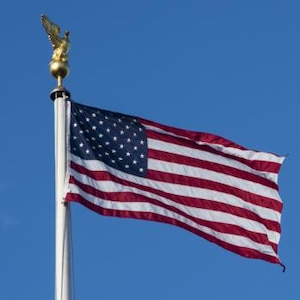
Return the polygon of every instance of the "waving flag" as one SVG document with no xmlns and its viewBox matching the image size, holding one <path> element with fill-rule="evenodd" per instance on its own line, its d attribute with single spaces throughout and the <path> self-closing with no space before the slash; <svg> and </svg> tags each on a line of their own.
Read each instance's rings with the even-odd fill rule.
<svg viewBox="0 0 300 300">
<path fill-rule="evenodd" d="M 179 226 L 222 247 L 245 257 L 261 259 L 274 263 L 281 264 L 277 252 L 280 235 L 280 224 L 282 204 L 278 191 L 278 173 L 284 158 L 274 154 L 249 150 L 221 137 L 211 134 L 184 130 L 160 124 L 140 118 L 82 105 L 68 101 L 68 158 L 66 196 L 66 201 L 75 201 L 103 215 L 142 219 L 167 223 Z"/>
</svg>

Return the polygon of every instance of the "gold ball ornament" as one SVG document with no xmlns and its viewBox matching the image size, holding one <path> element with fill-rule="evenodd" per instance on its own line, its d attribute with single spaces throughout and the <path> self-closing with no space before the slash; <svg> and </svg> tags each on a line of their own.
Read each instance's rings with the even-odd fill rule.
<svg viewBox="0 0 300 300">
<path fill-rule="evenodd" d="M 62 79 L 69 75 L 69 66 L 67 62 L 65 61 L 51 61 L 50 64 L 50 71 L 53 76 L 57 79 L 61 78 Z"/>
</svg>

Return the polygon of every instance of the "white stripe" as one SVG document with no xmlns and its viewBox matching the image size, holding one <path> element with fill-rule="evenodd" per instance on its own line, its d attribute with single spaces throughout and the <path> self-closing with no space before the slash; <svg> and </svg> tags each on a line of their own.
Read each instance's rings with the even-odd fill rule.
<svg viewBox="0 0 300 300">
<path fill-rule="evenodd" d="M 204 189 L 204 188 L 191 187 L 182 185 L 167 183 L 151 180 L 122 172 L 106 165 L 103 162 L 95 160 L 83 160 L 76 156 L 71 154 L 71 158 L 75 163 L 84 167 L 92 171 L 106 171 L 117 177 L 121 179 L 127 180 L 131 182 L 156 189 L 169 192 L 179 196 L 190 197 L 197 199 L 202 199 L 210 201 L 215 201 L 221 203 L 227 204 L 246 209 L 255 213 L 264 219 L 273 221 L 280 222 L 281 214 L 278 212 L 271 209 L 252 204 L 241 199 L 233 195 L 216 191 Z"/>
<path fill-rule="evenodd" d="M 80 182 L 92 187 L 103 192 L 113 193 L 116 192 L 129 192 L 137 194 L 153 199 L 155 199 L 167 205 L 174 207 L 187 214 L 193 217 L 203 220 L 214 222 L 218 222 L 228 224 L 235 225 L 250 231 L 259 233 L 266 234 L 271 242 L 276 243 L 280 240 L 280 233 L 267 229 L 263 224 L 256 221 L 241 217 L 237 216 L 236 215 L 218 211 L 200 208 L 193 207 L 181 204 L 178 203 L 150 192 L 145 191 L 134 187 L 131 187 L 117 183 L 109 181 L 97 181 L 92 179 L 86 175 L 81 174 L 76 172 L 75 170 L 71 170 L 71 174 Z"/>
<path fill-rule="evenodd" d="M 250 150 L 245 150 L 239 149 L 232 147 L 227 147 L 223 145 L 219 144 L 209 143 L 200 141 L 196 141 L 192 140 L 196 143 L 200 145 L 205 145 L 210 146 L 210 147 L 222 152 L 249 160 L 260 160 L 279 163 L 282 163 L 284 159 L 283 157 L 280 157 L 271 153 L 265 152 L 261 152 Z M 172 133 L 173 132 L 166 131 L 157 127 L 150 125 L 145 124 L 141 123 L 145 126 L 146 129 L 158 132 L 177 137 L 183 138 L 190 141 L 187 137 Z"/>
<path fill-rule="evenodd" d="M 88 194 L 83 191 L 78 187 L 74 185 L 70 185 L 72 192 L 79 194 L 87 200 L 92 203 L 98 206 L 106 209 L 115 210 L 125 211 L 140 212 L 146 212 L 153 213 L 170 218 L 177 220 L 190 226 L 196 229 L 212 236 L 220 240 L 238 247 L 244 247 L 256 250 L 262 253 L 275 257 L 277 257 L 271 246 L 257 243 L 246 237 L 234 235 L 223 233 L 218 232 L 206 226 L 202 226 L 191 220 L 186 218 L 181 215 L 160 207 L 148 203 L 142 202 L 123 202 L 111 201 L 100 198 L 95 197 Z"/>
<path fill-rule="evenodd" d="M 265 172 L 256 170 L 242 163 L 232 159 L 226 158 L 220 155 L 213 154 L 206 151 L 204 151 L 179 145 L 150 138 L 148 138 L 148 148 L 151 149 L 158 150 L 175 154 L 182 155 L 188 157 L 202 160 L 213 163 L 217 163 L 226 166 L 232 167 L 236 169 L 248 172 L 267 179 L 273 181 L 271 182 L 277 183 L 278 178 L 278 174 L 269 172 Z"/>
<path fill-rule="evenodd" d="M 148 169 L 186 176 L 199 179 L 203 179 L 213 181 L 218 183 L 223 184 L 249 192 L 265 197 L 271 198 L 281 202 L 281 200 L 277 190 L 271 188 L 261 184 L 232 176 L 209 170 L 186 165 L 179 164 L 175 163 L 152 159 L 148 159 Z"/>
</svg>

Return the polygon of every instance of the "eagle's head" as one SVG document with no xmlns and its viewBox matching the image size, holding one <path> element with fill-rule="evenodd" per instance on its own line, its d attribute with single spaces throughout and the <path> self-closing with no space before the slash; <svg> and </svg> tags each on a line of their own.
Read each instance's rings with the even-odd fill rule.
<svg viewBox="0 0 300 300">
<path fill-rule="evenodd" d="M 67 41 L 69 39 L 70 31 L 65 31 L 64 37 Z"/>
</svg>

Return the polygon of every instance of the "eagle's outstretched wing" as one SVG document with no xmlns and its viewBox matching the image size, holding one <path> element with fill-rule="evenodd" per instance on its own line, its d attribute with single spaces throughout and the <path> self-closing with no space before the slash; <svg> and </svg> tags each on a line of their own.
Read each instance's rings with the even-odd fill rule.
<svg viewBox="0 0 300 300">
<path fill-rule="evenodd" d="M 50 41 L 54 49 L 62 45 L 62 38 L 59 36 L 60 32 L 60 27 L 54 23 L 50 21 L 50 20 L 47 16 L 43 15 L 41 17 L 41 21 L 43 26 L 47 33 Z"/>
</svg>

